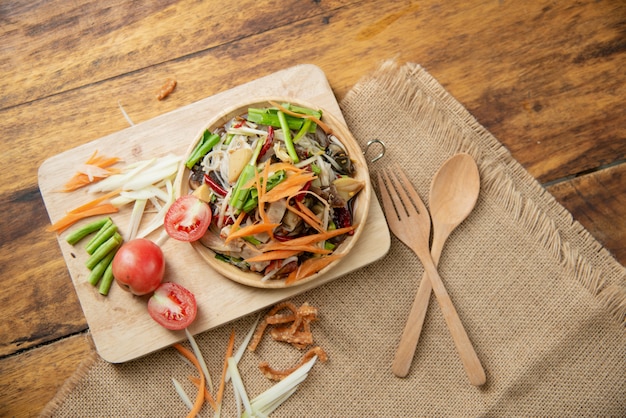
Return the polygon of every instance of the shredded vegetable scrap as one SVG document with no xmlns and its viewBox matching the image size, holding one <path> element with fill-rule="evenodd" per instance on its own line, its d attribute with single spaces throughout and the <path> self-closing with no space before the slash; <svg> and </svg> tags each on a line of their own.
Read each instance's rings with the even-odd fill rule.
<svg viewBox="0 0 626 418">
<path fill-rule="evenodd" d="M 353 221 L 354 199 L 366 183 L 355 178 L 355 167 L 344 145 L 322 121 L 322 111 L 285 103 L 281 104 L 269 102 L 270 107 L 252 107 L 211 131 L 205 131 L 186 161 L 186 166 L 190 169 L 189 186 L 191 193 L 202 187 L 211 191 L 208 200 L 215 219 L 199 242 L 216 253 L 216 258 L 234 265 L 243 270 L 258 273 L 261 281 L 281 281 L 291 284 L 315 274 L 339 258 L 333 254 L 353 234 L 357 226 Z"/>
<path fill-rule="evenodd" d="M 179 344 L 174 344 L 174 347 L 196 367 L 200 375 L 200 383 L 197 396 L 192 408 L 187 417 L 190 418 L 195 417 L 201 409 L 203 405 L 205 398 L 205 385 L 206 383 L 203 371 L 197 359 L 193 353 Z"/>
<path fill-rule="evenodd" d="M 74 175 L 64 186 L 61 190 L 63 192 L 70 192 L 105 178 L 113 174 L 119 173 L 119 169 L 109 168 L 121 160 L 117 157 L 107 157 L 102 155 L 98 155 L 97 149 L 87 160 L 85 163 L 80 166 Z"/>
<path fill-rule="evenodd" d="M 177 84 L 176 80 L 172 79 L 173 78 L 168 78 L 164 84 L 160 89 L 157 96 L 157 100 L 162 100 L 166 98 L 169 94 L 173 92 Z"/>
<path fill-rule="evenodd" d="M 222 403 L 228 368 L 228 360 L 232 355 L 234 347 L 235 334 L 233 329 L 231 333 L 225 356 L 223 369 L 221 378 L 220 383 L 216 397 L 217 410 L 218 414 L 221 409 L 221 405 Z"/>
</svg>

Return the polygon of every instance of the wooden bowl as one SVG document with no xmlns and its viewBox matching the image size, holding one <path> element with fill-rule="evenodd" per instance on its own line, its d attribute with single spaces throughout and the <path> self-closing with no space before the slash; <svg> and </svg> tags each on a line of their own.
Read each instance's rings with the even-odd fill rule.
<svg viewBox="0 0 626 418">
<path fill-rule="evenodd" d="M 271 107 L 270 101 L 281 103 L 289 103 L 300 106 L 322 110 L 322 121 L 328 125 L 336 136 L 345 147 L 355 167 L 355 173 L 354 178 L 364 182 L 365 186 L 354 199 L 353 206 L 353 224 L 358 225 L 353 235 L 347 237 L 335 250 L 332 254 L 340 254 L 344 256 L 334 261 L 317 273 L 290 284 L 285 284 L 285 280 L 271 280 L 261 281 L 262 275 L 256 272 L 244 271 L 235 266 L 216 258 L 214 252 L 199 242 L 191 242 L 192 246 L 209 266 L 227 278 L 244 285 L 267 289 L 288 287 L 300 285 L 316 280 L 325 275 L 343 259 L 352 249 L 362 233 L 368 214 L 372 192 L 368 168 L 361 149 L 349 130 L 338 118 L 319 106 L 291 98 L 272 97 L 255 99 L 248 102 L 237 105 L 211 117 L 206 125 L 193 139 L 183 159 L 175 184 L 175 191 L 179 197 L 190 193 L 189 186 L 189 177 L 190 171 L 184 163 L 189 155 L 193 150 L 207 128 L 211 131 L 223 125 L 234 116 L 246 113 L 249 107 Z"/>
</svg>

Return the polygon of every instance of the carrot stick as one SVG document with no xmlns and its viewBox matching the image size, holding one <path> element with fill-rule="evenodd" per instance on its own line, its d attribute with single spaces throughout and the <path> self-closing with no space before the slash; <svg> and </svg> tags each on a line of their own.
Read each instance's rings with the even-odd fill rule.
<svg viewBox="0 0 626 418">
<path fill-rule="evenodd" d="M 312 211 L 304 204 L 299 200 L 297 200 L 296 204 L 301 211 L 309 216 L 312 220 L 316 221 L 319 225 L 321 225 L 321 221 L 313 211 Z"/>
<path fill-rule="evenodd" d="M 227 243 L 237 238 L 241 238 L 247 236 L 253 235 L 264 232 L 270 232 L 275 228 L 280 225 L 278 224 L 257 223 L 242 228 L 229 234 L 225 241 Z"/>
<path fill-rule="evenodd" d="M 305 170 L 297 167 L 290 163 L 281 162 L 277 162 L 270 165 L 269 170 L 269 172 L 276 172 L 282 170 L 289 172 L 300 173 L 307 171 Z"/>
<path fill-rule="evenodd" d="M 286 245 L 308 245 L 313 244 L 317 242 L 324 241 L 329 239 L 349 232 L 356 229 L 357 225 L 353 225 L 351 226 L 328 231 L 321 233 L 310 235 L 300 237 L 292 239 L 283 243 Z M 273 241 L 271 245 L 277 245 Z"/>
<path fill-rule="evenodd" d="M 115 196 L 121 192 L 121 190 L 115 190 L 99 197 L 94 199 L 91 201 L 74 209 L 70 210 L 69 213 L 79 213 L 96 206 L 102 202 L 114 196 Z"/>
<path fill-rule="evenodd" d="M 61 190 L 63 192 L 69 192 L 85 186 L 96 180 L 99 180 L 105 177 L 99 176 L 95 176 L 92 181 L 87 174 L 82 172 L 77 172 L 64 186 Z M 120 158 L 114 157 L 98 156 L 98 151 L 96 150 L 87 160 L 84 164 L 100 167 L 98 168 L 106 169 L 112 165 L 120 161 Z M 116 169 L 108 169 L 109 174 L 113 174 L 120 171 Z"/>
<path fill-rule="evenodd" d="M 302 252 L 307 252 L 317 254 L 328 254 L 332 252 L 332 250 L 327 249 L 314 245 L 293 245 L 288 241 L 284 242 L 273 242 L 262 247 L 263 252 L 275 251 L 286 250 L 290 250 Z"/>
<path fill-rule="evenodd" d="M 186 418 L 192 418 L 196 416 L 199 412 L 204 402 L 205 383 L 206 385 L 204 374 L 201 367 L 199 362 L 193 353 L 185 348 L 181 345 L 177 343 L 173 345 L 181 354 L 194 364 L 194 365 L 198 370 L 200 377 L 200 387 L 194 404 L 192 408 Z"/>
<path fill-rule="evenodd" d="M 286 197 L 290 197 L 299 192 L 306 183 L 315 179 L 316 175 L 311 172 L 304 172 L 289 176 L 283 181 L 277 185 L 271 190 L 264 194 L 261 200 L 265 202 L 274 202 Z"/>
<path fill-rule="evenodd" d="M 304 261 L 300 267 L 288 276 L 285 282 L 288 285 L 307 277 L 321 270 L 327 266 L 332 262 L 342 257 L 344 254 L 337 254 L 323 257 L 313 258 Z"/>
<path fill-rule="evenodd" d="M 239 215 L 235 222 L 233 224 L 231 228 L 231 231 L 236 231 L 239 229 L 240 225 L 243 220 L 245 216 L 245 212 L 242 211 Z"/>
<path fill-rule="evenodd" d="M 118 208 L 109 203 L 96 206 L 80 212 L 71 212 L 67 214 L 62 218 L 47 228 L 49 232 L 55 231 L 58 233 L 62 232 L 69 227 L 80 220 L 91 216 L 115 213 L 118 212 Z"/>
<path fill-rule="evenodd" d="M 230 336 L 229 342 L 225 356 L 223 371 L 220 382 L 220 385 L 216 397 L 216 402 L 219 408 L 220 408 L 222 401 L 225 384 L 225 382 L 228 366 L 228 360 L 232 355 L 233 349 L 234 347 L 235 333 L 233 329 Z"/>
<path fill-rule="evenodd" d="M 294 213 L 304 220 L 308 224 L 322 234 L 324 230 L 321 225 L 318 218 L 313 214 L 313 217 L 309 216 L 309 214 L 299 210 L 288 204 L 286 207 L 288 210 Z"/>
<path fill-rule="evenodd" d="M 208 389 L 209 388 L 204 387 L 204 395 L 205 399 L 213 409 L 215 411 L 217 411 L 217 406 L 216 402 L 211 394 Z M 196 386 L 198 390 L 200 390 L 201 382 L 201 378 L 200 378 L 193 376 L 188 376 L 189 380 Z"/>
<path fill-rule="evenodd" d="M 296 255 L 302 251 L 296 250 L 278 250 L 274 251 L 270 251 L 246 259 L 245 262 L 259 262 L 277 260 L 282 260 L 292 256 Z"/>
</svg>

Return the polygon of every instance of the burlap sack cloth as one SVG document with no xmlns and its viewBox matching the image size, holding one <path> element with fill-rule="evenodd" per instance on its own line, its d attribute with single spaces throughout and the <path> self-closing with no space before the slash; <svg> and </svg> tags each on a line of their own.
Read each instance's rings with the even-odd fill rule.
<svg viewBox="0 0 626 418">
<path fill-rule="evenodd" d="M 476 388 L 469 384 L 433 295 L 411 371 L 406 379 L 395 378 L 389 368 L 423 270 L 414 254 L 394 237 L 388 255 L 380 261 L 293 299 L 298 304 L 307 301 L 320 309 L 320 319 L 312 327 L 316 342 L 329 353 L 329 361 L 316 364 L 296 394 L 276 411 L 273 416 L 296 417 L 525 416 L 626 416 L 626 272 L 509 154 L 504 147 L 457 102 L 421 66 L 385 63 L 373 74 L 360 81 L 340 104 L 348 125 L 363 147 L 368 140 L 378 137 L 388 145 L 385 157 L 371 165 L 372 174 L 390 162 L 402 165 L 426 203 L 431 178 L 441 164 L 457 151 L 469 152 L 478 160 L 481 176 L 481 194 L 475 210 L 448 240 L 440 262 L 440 273 L 487 373 L 487 384 Z M 78 417 L 100 416 L 185 417 L 187 410 L 174 391 L 171 378 L 181 381 L 193 400 L 197 391 L 186 379 L 196 371 L 182 361 L 174 349 L 170 348 L 124 365 L 111 365 L 94 355 L 46 408 L 44 415 Z M 302 353 L 265 338 L 255 353 L 245 354 L 239 367 L 251 399 L 272 385 L 256 367 L 262 359 L 279 368 L 294 365 Z M 234 328 L 238 346 L 257 316 L 253 315 L 196 337 L 215 381 L 219 378 L 229 334 Z M 226 389 L 222 417 L 236 416 L 231 386 Z M 205 405 L 204 417 L 214 413 Z"/>
</svg>

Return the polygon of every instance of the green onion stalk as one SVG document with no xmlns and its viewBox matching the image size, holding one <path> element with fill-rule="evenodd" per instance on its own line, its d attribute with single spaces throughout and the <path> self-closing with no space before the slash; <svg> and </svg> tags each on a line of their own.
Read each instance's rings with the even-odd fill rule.
<svg viewBox="0 0 626 418">
<path fill-rule="evenodd" d="M 299 159 L 291 136 L 291 132 L 289 128 L 285 113 L 281 111 L 278 111 L 277 114 L 283 133 L 284 139 L 288 154 L 294 163 L 298 163 Z"/>
<path fill-rule="evenodd" d="M 220 141 L 220 136 L 217 134 L 211 134 L 209 130 L 206 130 L 203 135 L 202 139 L 200 141 L 196 146 L 189 157 L 186 162 L 186 167 L 190 169 L 205 155 Z"/>
</svg>

